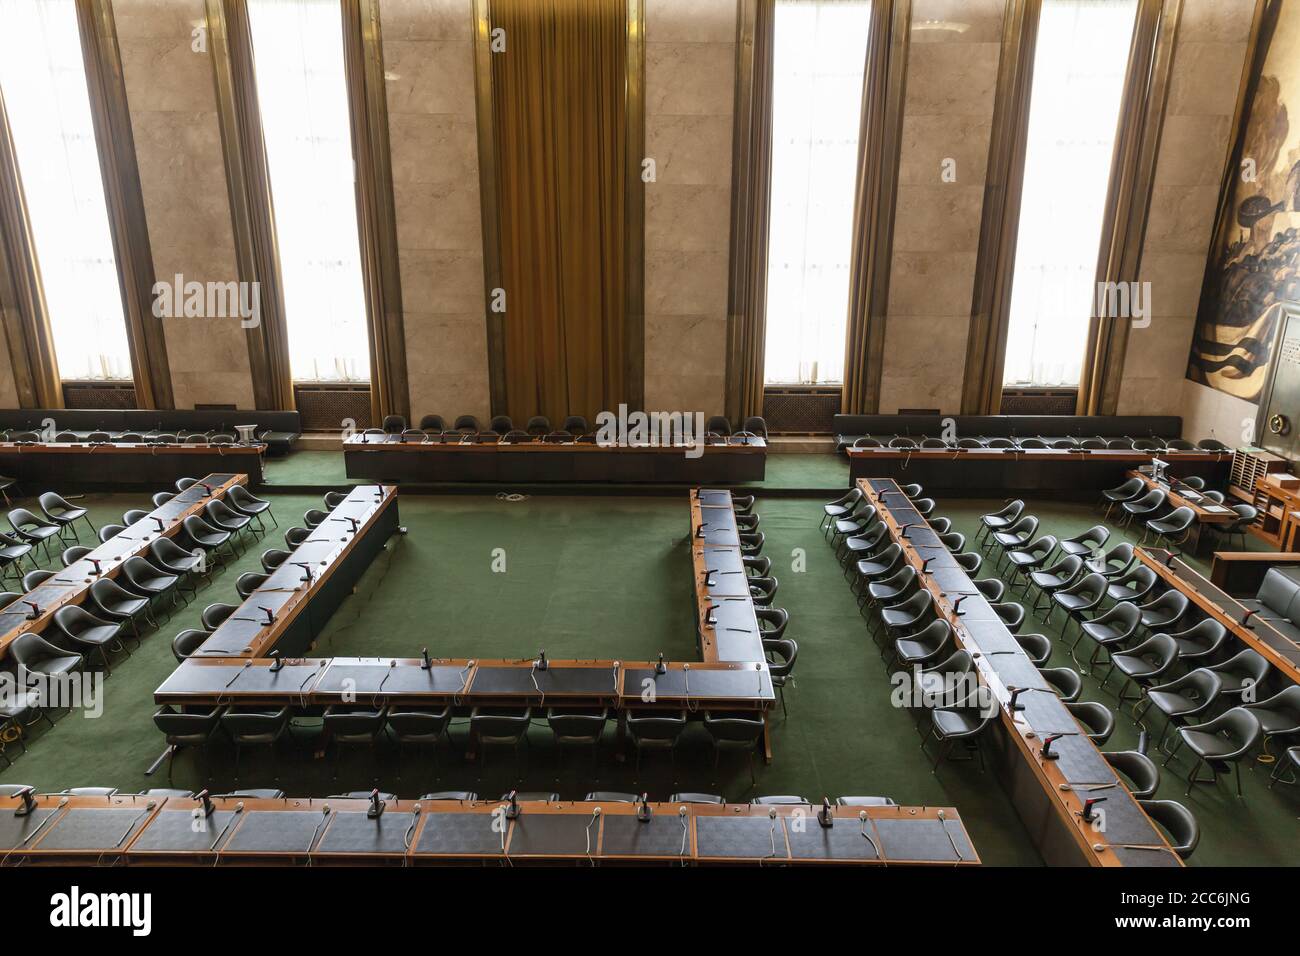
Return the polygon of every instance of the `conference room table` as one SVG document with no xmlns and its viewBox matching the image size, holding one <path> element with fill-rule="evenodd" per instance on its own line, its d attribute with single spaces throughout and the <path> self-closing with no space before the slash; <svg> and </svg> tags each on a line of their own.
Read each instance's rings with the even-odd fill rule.
<svg viewBox="0 0 1300 956">
<path fill-rule="evenodd" d="M 1126 473 L 1126 478 L 1136 478 L 1142 481 L 1145 487 L 1143 494 L 1153 489 L 1166 492 L 1168 506 L 1172 508 L 1187 507 L 1192 510 L 1195 519 L 1191 527 L 1186 549 L 1195 554 L 1199 548 L 1202 529 L 1206 526 L 1222 526 L 1235 521 L 1240 517 L 1227 505 L 1207 499 L 1201 491 L 1179 484 L 1179 476 L 1162 482 L 1155 480 L 1152 475 L 1134 469 Z"/>
<path fill-rule="evenodd" d="M 413 635 L 413 657 L 310 657 L 310 648 L 326 622 L 398 525 L 395 486 L 362 485 L 355 488 L 290 556 L 154 691 L 154 702 L 204 710 L 219 706 L 286 706 L 312 712 L 340 703 L 442 707 L 449 704 L 462 715 L 477 705 L 607 707 L 618 712 L 620 736 L 628 709 L 682 710 L 698 714 L 710 708 L 766 712 L 776 699 L 746 584 L 747 640 L 710 640 L 706 646 L 723 649 L 696 661 L 574 660 L 445 658 L 427 654 Z M 719 618 L 737 629 L 743 616 Z M 771 760 L 770 738 L 764 734 L 764 755 Z"/>
<path fill-rule="evenodd" d="M 212 797 L 208 807 L 196 798 L 134 795 L 88 796 L 41 794 L 32 796 L 30 813 L 16 815 L 25 806 L 21 797 L 0 796 L 0 865 L 202 865 L 369 865 L 414 866 L 448 864 L 519 865 L 528 863 L 710 865 L 745 864 L 797 865 L 972 866 L 981 862 L 957 810 L 949 807 L 835 807 L 827 828 L 817 819 L 818 807 L 650 803 L 648 819 L 639 819 L 637 803 L 520 801 L 512 808 L 504 801 L 394 800 L 376 806 L 368 799 Z"/>
<path fill-rule="evenodd" d="M 256 487 L 263 481 L 266 444 L 193 444 L 97 442 L 24 442 L 0 442 L 0 473 L 32 486 L 117 488 L 172 485 L 179 478 L 207 473 L 235 472 L 244 473 L 248 487 Z"/>
<path fill-rule="evenodd" d="M 1154 457 L 1166 461 L 1180 477 L 1200 476 L 1212 485 L 1226 484 L 1232 452 L 1171 450 L 1145 451 L 1126 449 L 918 448 L 912 449 L 851 447 L 845 450 L 850 462 L 850 483 L 866 478 L 893 478 L 902 483 L 918 482 L 931 492 L 988 493 L 1002 498 L 1008 493 L 1088 494 L 1120 484 L 1128 470 L 1149 464 Z"/>
<path fill-rule="evenodd" d="M 1165 549 L 1139 547 L 1134 551 L 1141 563 L 1152 569 L 1166 585 L 1182 593 L 1206 615 L 1222 624 L 1234 638 L 1261 655 L 1283 676 L 1292 682 L 1300 683 L 1300 643 L 1271 623 L 1267 612 L 1255 613 L 1242 623 L 1249 609 L 1225 590 L 1211 581 L 1180 557 Z"/>
<path fill-rule="evenodd" d="M 343 441 L 346 475 L 351 479 L 375 481 L 513 483 L 517 482 L 626 483 L 734 483 L 764 479 L 767 442 L 760 437 L 734 436 L 692 447 L 680 444 L 622 444 L 569 441 L 476 441 L 470 434 L 454 441 L 415 440 L 398 435 L 355 435 Z"/>
<path fill-rule="evenodd" d="M 859 485 L 932 598 L 937 614 L 952 626 L 957 645 L 970 653 L 980 680 L 999 708 L 989 736 L 993 742 L 999 778 L 1045 861 L 1050 865 L 1131 866 L 1182 866 L 1181 860 L 1068 710 L 965 571 L 892 478 L 861 479 Z M 1082 819 L 1085 801 L 1101 799 L 1092 822 Z M 1058 735 L 1049 749 L 1054 758 L 1043 756 L 1044 739 Z M 1012 689 L 1019 691 L 1013 708 Z"/>
<path fill-rule="evenodd" d="M 693 489 L 690 494 L 690 537 L 694 576 L 698 643 L 705 661 L 727 661 L 756 662 L 765 660 L 761 630 L 758 623 L 741 550 L 735 512 L 730 491 L 723 489 Z"/>
<path fill-rule="evenodd" d="M 205 505 L 214 500 L 224 500 L 230 488 L 248 483 L 245 474 L 217 473 L 207 475 L 184 491 L 179 493 L 72 564 L 58 571 L 0 612 L 0 658 L 6 655 L 10 644 L 22 634 L 30 632 L 42 633 L 52 622 L 55 614 L 61 607 L 83 603 L 93 582 L 101 578 L 116 578 L 127 559 L 134 556 L 149 557 L 149 546 L 159 538 L 171 538 L 181 532 L 184 520 L 191 515 L 203 516 Z"/>
</svg>

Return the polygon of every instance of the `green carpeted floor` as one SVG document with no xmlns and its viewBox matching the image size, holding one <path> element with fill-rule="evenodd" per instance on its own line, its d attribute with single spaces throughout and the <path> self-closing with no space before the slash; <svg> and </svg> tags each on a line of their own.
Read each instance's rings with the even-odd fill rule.
<svg viewBox="0 0 1300 956">
<path fill-rule="evenodd" d="M 760 497 L 758 508 L 793 635 L 800 643 L 795 685 L 787 691 L 788 717 L 774 714 L 774 763 L 755 765 L 755 786 L 743 759 L 732 754 L 714 771 L 708 738 L 697 724 L 689 728 L 674 765 L 663 755 L 648 755 L 639 773 L 614 758 L 612 726 L 596 766 L 579 753 L 558 761 L 543 720 L 530 733 L 531 746 L 516 763 L 509 753 L 490 753 L 486 770 L 441 747 L 436 767 L 427 755 L 410 754 L 400 767 L 393 748 L 319 756 L 311 739 L 283 742 L 276 754 L 248 752 L 238 786 L 277 786 L 291 793 L 321 795 L 379 785 L 407 797 L 433 789 L 471 789 L 493 797 L 512 787 L 580 797 L 589 789 L 645 790 L 659 798 L 677 789 L 719 792 L 736 801 L 761 793 L 890 795 L 903 804 L 953 805 L 958 808 L 986 864 L 1035 864 L 1041 861 L 1001 787 L 971 763 L 948 763 L 932 774 L 910 715 L 890 704 L 888 675 L 831 551 L 818 530 L 820 499 Z M 331 621 L 316 651 L 317 655 L 415 655 L 426 645 L 434 656 L 532 657 L 541 646 L 553 657 L 651 658 L 660 651 L 676 659 L 694 657 L 685 497 L 538 497 L 512 502 L 487 496 L 404 495 L 399 502 L 407 534 L 393 539 Z M 210 602 L 233 601 L 237 574 L 256 567 L 259 551 L 283 543 L 273 530 L 176 614 L 127 658 L 118 657 L 106 685 L 104 712 L 97 720 L 70 713 L 50 729 L 35 731 L 26 756 L 8 745 L 16 764 L 0 773 L 0 781 L 54 789 L 82 785 L 112 785 L 128 791 L 167 785 L 165 769 L 150 779 L 142 773 L 164 746 L 151 721 L 151 692 L 175 666 L 168 641 Z M 1227 786 L 1199 786 L 1186 801 L 1201 821 L 1202 840 L 1193 864 L 1294 865 L 1300 858 L 1300 789 L 1264 789 L 1269 767 L 1252 764 L 1245 773 L 1246 799 L 1239 802 Z M 232 752 L 213 746 L 206 760 L 185 752 L 176 760 L 175 785 L 234 788 Z M 1096 522 L 1096 513 L 1083 506 L 1034 503 L 1047 531 L 1067 535 Z M 146 502 L 144 494 L 87 498 L 98 525 Z M 971 535 L 979 514 L 997 503 L 942 501 L 940 509 Z M 272 494 L 282 532 L 320 497 Z M 1184 763 L 1175 760 L 1158 795 L 1182 800 Z M 1125 715 L 1109 749 L 1131 746 L 1137 734 Z M 1115 702 L 1090 679 L 1083 698 Z M 467 728 L 460 722 L 452 728 L 459 747 Z"/>
</svg>

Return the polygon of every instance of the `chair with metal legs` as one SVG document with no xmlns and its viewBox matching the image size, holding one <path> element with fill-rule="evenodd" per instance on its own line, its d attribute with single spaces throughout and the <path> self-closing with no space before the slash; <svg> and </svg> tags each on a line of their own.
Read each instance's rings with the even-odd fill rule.
<svg viewBox="0 0 1300 956">
<path fill-rule="evenodd" d="M 1230 764 L 1235 772 L 1237 797 L 1242 797 L 1240 774 L 1240 764 L 1245 755 L 1256 746 L 1264 731 L 1257 716 L 1243 707 L 1235 707 L 1206 723 L 1178 728 L 1179 740 L 1165 762 L 1166 767 L 1173 758 L 1182 744 L 1186 744 L 1194 757 L 1192 768 L 1188 776 L 1187 796 L 1196 782 L 1216 782 L 1220 773 L 1226 772 Z M 1198 777 L 1201 765 L 1208 767 L 1213 775 L 1207 780 Z"/>
</svg>

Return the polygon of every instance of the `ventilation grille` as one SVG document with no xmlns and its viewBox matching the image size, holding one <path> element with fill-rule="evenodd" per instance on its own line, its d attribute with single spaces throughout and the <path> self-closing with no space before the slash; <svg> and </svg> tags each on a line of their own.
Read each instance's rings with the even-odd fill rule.
<svg viewBox="0 0 1300 956">
<path fill-rule="evenodd" d="M 1076 415 L 1078 390 L 1074 388 L 1050 389 L 1013 388 L 1003 390 L 1000 413 L 1006 415 Z"/>
<path fill-rule="evenodd" d="M 299 411 L 304 432 L 338 432 L 350 423 L 357 429 L 373 427 L 370 418 L 370 389 L 368 385 L 353 386 L 335 385 L 295 385 L 294 389 L 296 406 Z"/>
<path fill-rule="evenodd" d="M 773 388 L 765 390 L 764 396 L 763 415 L 768 427 L 769 434 L 792 435 L 809 435 L 832 434 L 833 417 L 840 412 L 842 391 L 839 386 L 824 388 Z"/>
<path fill-rule="evenodd" d="M 62 382 L 64 407 L 70 409 L 137 409 L 136 395 L 133 383 L 78 382 Z"/>
</svg>

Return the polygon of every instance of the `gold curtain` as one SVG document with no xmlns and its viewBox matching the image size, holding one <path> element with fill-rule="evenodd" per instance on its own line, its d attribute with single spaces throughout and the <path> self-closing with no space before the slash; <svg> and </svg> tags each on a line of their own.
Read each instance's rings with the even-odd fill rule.
<svg viewBox="0 0 1300 956">
<path fill-rule="evenodd" d="M 911 0 L 873 0 L 864 76 L 855 193 L 844 380 L 840 410 L 847 414 L 866 414 L 878 412 L 888 300 L 911 11 Z"/>
<path fill-rule="evenodd" d="M 628 18 L 626 4 L 617 0 L 490 0 L 490 27 L 503 29 L 507 50 L 490 54 L 499 213 L 501 279 L 506 298 L 504 318 L 504 378 L 507 412 L 517 419 L 545 413 L 556 424 L 570 413 L 590 417 L 626 399 L 626 251 Z"/>
<path fill-rule="evenodd" d="M 387 414 L 410 416 L 401 284 L 392 186 L 381 29 L 378 0 L 342 0 L 344 46 L 354 159 L 356 164 L 356 187 L 361 260 L 369 329 L 371 418 L 377 426 Z"/>
<path fill-rule="evenodd" d="M 63 399 L 44 294 L 21 186 L 20 176 L 3 97 L 0 93 L 0 254 L 0 313 L 20 406 L 28 408 L 62 408 Z"/>
<path fill-rule="evenodd" d="M 727 367 L 726 372 L 726 415 L 737 424 L 750 415 L 762 415 L 764 380 L 765 321 L 770 203 L 774 0 L 741 0 L 737 42 L 737 72 L 732 173 Z"/>
<path fill-rule="evenodd" d="M 174 405 L 162 320 L 153 314 L 154 269 L 112 7 L 109 0 L 77 0 L 76 4 L 92 118 L 96 136 L 110 229 L 118 268 L 138 407 L 168 409 Z"/>
<path fill-rule="evenodd" d="M 264 410 L 293 409 L 294 405 L 272 201 L 257 98 L 251 40 L 244 0 L 206 0 L 208 34 L 213 68 L 238 271 L 241 282 L 259 282 L 261 324 L 246 331 L 256 408 Z"/>
<path fill-rule="evenodd" d="M 1175 39 L 1181 10 L 1181 0 L 1140 0 L 1129 58 L 1104 217 L 1097 273 L 1097 282 L 1133 282 L 1139 279 L 1142 250 L 1169 87 Z M 1077 414 L 1116 415 L 1130 325 L 1127 318 L 1095 318 L 1091 319 L 1078 396 Z"/>
<path fill-rule="evenodd" d="M 1041 0 L 1007 0 L 997 81 L 970 320 L 961 407 L 962 414 L 999 414 L 1010 301 L 1021 196 L 1035 46 Z"/>
</svg>

